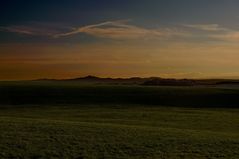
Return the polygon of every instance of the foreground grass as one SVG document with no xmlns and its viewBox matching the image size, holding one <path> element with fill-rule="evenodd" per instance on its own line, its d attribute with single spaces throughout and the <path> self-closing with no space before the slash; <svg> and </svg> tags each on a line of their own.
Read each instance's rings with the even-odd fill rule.
<svg viewBox="0 0 239 159">
<path fill-rule="evenodd" d="M 0 112 L 0 158 L 90 158 L 120 158 L 187 158 L 239 158 L 239 109 L 222 109 L 202 108 L 204 109 L 190 108 L 160 107 L 148 106 L 127 106 L 115 105 L 89 106 L 80 105 L 76 106 L 29 106 L 25 107 L 21 106 L 11 106 L 1 107 Z"/>
</svg>

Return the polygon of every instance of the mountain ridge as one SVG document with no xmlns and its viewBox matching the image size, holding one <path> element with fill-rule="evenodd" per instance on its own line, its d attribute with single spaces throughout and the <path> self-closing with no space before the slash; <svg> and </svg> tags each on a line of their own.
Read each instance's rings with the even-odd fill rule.
<svg viewBox="0 0 239 159">
<path fill-rule="evenodd" d="M 48 78 L 42 79 L 37 79 L 32 81 L 50 81 L 75 82 L 79 82 L 96 83 L 100 83 L 119 84 L 135 84 L 149 86 L 187 86 L 206 85 L 239 85 L 239 79 L 190 79 L 177 79 L 171 78 L 151 77 L 137 77 L 121 78 L 101 77 L 94 76 L 90 75 L 82 77 L 67 79 L 46 79 Z"/>
</svg>

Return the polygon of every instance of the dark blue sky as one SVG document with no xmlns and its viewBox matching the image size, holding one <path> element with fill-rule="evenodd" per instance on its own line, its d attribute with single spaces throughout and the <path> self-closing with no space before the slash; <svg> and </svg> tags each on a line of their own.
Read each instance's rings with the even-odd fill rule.
<svg viewBox="0 0 239 159">
<path fill-rule="evenodd" d="M 124 19 L 134 19 L 138 23 L 142 23 L 146 22 L 151 23 L 166 23 L 191 22 L 206 23 L 210 22 L 215 23 L 219 23 L 232 24 L 238 17 L 238 9 L 239 1 L 233 0 L 191 0 L 126 0 L 69 0 L 43 0 L 39 1 L 25 0 L 4 0 L 0 2 L 1 21 L 1 25 L 13 25 L 22 24 L 30 21 L 43 22 L 57 22 L 70 24 L 85 25 L 89 23 L 93 23 L 107 20 Z"/>
<path fill-rule="evenodd" d="M 107 21 L 112 21 L 126 19 L 130 19 L 132 24 L 142 27 L 151 28 L 168 27 L 172 27 L 183 24 L 218 24 L 226 27 L 237 28 L 238 26 L 237 21 L 239 21 L 239 9 L 238 11 L 239 1 L 233 0 L 179 0 L 102 0 L 43 0 L 39 1 L 25 0 L 4 0 L 0 2 L 0 27 L 19 26 L 27 26 L 34 25 L 31 27 L 43 27 L 37 24 L 45 24 L 64 27 L 79 27 L 87 25 L 95 24 Z M 23 41 L 21 42 L 30 41 L 48 41 L 49 39 L 38 37 L 27 37 L 10 32 L 6 32 L 2 31 L 0 40 L 1 43 Z M 68 39 L 68 41 L 73 41 L 81 39 L 79 36 L 72 39 Z M 85 41 L 91 41 L 89 37 L 85 36 Z"/>
</svg>

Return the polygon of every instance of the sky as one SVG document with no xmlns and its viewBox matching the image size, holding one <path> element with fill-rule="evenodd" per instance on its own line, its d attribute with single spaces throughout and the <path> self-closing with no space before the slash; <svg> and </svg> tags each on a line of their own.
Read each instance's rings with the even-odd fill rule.
<svg viewBox="0 0 239 159">
<path fill-rule="evenodd" d="M 91 75 L 103 77 L 150 77 L 154 76 L 168 78 L 239 78 L 239 9 L 238 11 L 239 1 L 235 0 L 141 0 L 45 0 L 38 1 L 28 0 L 2 0 L 0 3 L 0 80 L 19 80 L 45 78 L 67 79 Z"/>
</svg>

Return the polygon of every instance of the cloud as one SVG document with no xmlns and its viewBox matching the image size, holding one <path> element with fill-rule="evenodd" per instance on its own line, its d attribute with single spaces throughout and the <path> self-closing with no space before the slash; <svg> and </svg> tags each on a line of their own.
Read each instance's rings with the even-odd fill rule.
<svg viewBox="0 0 239 159">
<path fill-rule="evenodd" d="M 18 25 L 12 26 L 0 27 L 0 31 L 5 32 L 9 32 L 26 35 L 31 36 L 44 36 L 52 38 L 56 38 L 72 36 L 78 34 L 87 34 L 95 37 L 113 39 L 139 39 L 137 38 L 143 39 L 160 38 L 181 37 L 186 36 L 189 34 L 177 28 L 155 28 L 151 29 L 137 26 L 135 25 L 129 24 L 129 20 L 119 20 L 117 21 L 108 21 L 96 24 L 88 25 L 76 28 L 64 27 L 64 25 L 60 25 L 45 23 L 31 23 L 27 25 Z"/>
<path fill-rule="evenodd" d="M 128 24 L 129 20 L 121 20 L 119 21 L 109 21 L 97 24 L 89 25 L 77 28 L 72 31 L 61 34 L 59 34 L 55 35 L 56 38 L 70 36 L 77 34 L 83 33 L 97 37 L 115 39 L 127 39 L 148 38 L 158 38 L 176 36 L 182 36 L 186 34 L 175 29 L 149 29 Z"/>
<path fill-rule="evenodd" d="M 63 31 L 70 29 L 65 27 L 64 27 L 61 25 L 49 23 L 31 23 L 27 25 L 16 25 L 12 26 L 0 27 L 0 31 L 4 32 L 8 32 L 20 34 L 32 36 L 48 36 L 50 37 L 60 33 Z"/>
<path fill-rule="evenodd" d="M 229 32 L 222 34 L 215 34 L 208 36 L 211 38 L 212 38 L 225 41 L 231 41 L 232 42 L 233 41 L 238 42 L 239 40 L 239 31 L 233 31 Z"/>
<path fill-rule="evenodd" d="M 195 40 L 199 38 L 203 38 L 206 40 L 232 41 L 239 41 L 239 30 L 235 30 L 228 28 L 223 27 L 218 24 L 188 24 L 180 25 L 176 27 L 156 28 L 149 28 L 141 27 L 136 25 L 130 24 L 130 20 L 119 20 L 117 21 L 108 21 L 100 23 L 73 28 L 71 27 L 66 27 L 62 24 L 50 23 L 29 23 L 26 25 L 16 25 L 10 26 L 0 27 L 0 31 L 4 32 L 8 32 L 26 35 L 31 36 L 38 36 L 50 38 L 58 38 L 69 37 L 80 34 L 85 34 L 90 35 L 94 37 L 111 39 L 118 40 L 155 39 L 168 39 L 185 40 L 189 39 L 191 40 Z M 194 30 L 199 30 L 204 31 L 200 34 Z M 190 29 L 195 29 L 191 31 Z"/>
<path fill-rule="evenodd" d="M 239 31 L 237 30 L 232 29 L 228 28 L 222 27 L 218 24 L 202 24 L 204 25 L 199 24 L 195 25 L 196 24 L 187 24 L 182 26 L 186 27 L 196 29 L 204 31 L 208 31 L 204 34 L 206 39 L 207 38 L 208 39 L 209 38 L 215 40 L 225 41 L 234 42 L 232 41 L 238 42 L 239 40 Z"/>
<path fill-rule="evenodd" d="M 228 31 L 229 29 L 221 27 L 217 24 L 185 24 L 182 26 L 186 27 L 200 30 L 207 31 Z"/>
<path fill-rule="evenodd" d="M 0 27 L 0 29 L 1 31 L 10 32 L 22 34 L 31 35 L 35 35 L 36 33 L 32 31 L 32 28 L 23 26 L 12 26 L 8 27 Z"/>
</svg>

